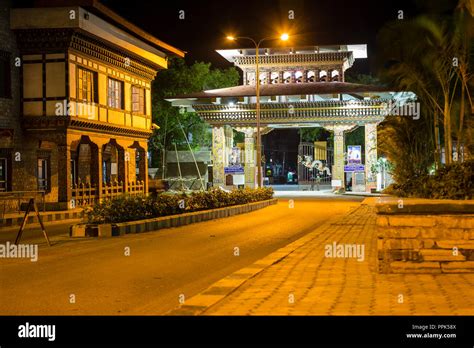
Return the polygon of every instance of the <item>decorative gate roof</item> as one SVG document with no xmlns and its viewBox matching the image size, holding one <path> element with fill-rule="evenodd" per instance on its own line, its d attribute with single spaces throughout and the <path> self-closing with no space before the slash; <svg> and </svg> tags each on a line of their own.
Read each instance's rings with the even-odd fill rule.
<svg viewBox="0 0 474 348">
<path fill-rule="evenodd" d="M 296 102 L 292 103 L 261 103 L 260 108 L 260 121 L 262 125 L 278 125 L 292 123 L 301 125 L 305 123 L 312 124 L 318 124 L 322 126 L 328 124 L 361 124 L 377 122 L 382 122 L 387 113 L 387 100 L 381 99 L 375 100 L 351 101 Z M 197 104 L 192 106 L 200 116 L 205 121 L 212 125 L 252 126 L 256 124 L 256 104 L 238 104 L 234 105 L 224 104 Z"/>
<path fill-rule="evenodd" d="M 311 83 L 300 83 L 278 84 L 265 84 L 260 86 L 260 96 L 273 96 L 312 95 L 335 94 L 361 94 L 377 92 L 388 92 L 392 90 L 383 86 L 367 85 L 343 82 L 315 82 Z M 242 85 L 226 88 L 216 89 L 176 96 L 166 99 L 172 101 L 176 99 L 203 98 L 215 98 L 255 96 L 256 93 L 254 85 Z"/>
</svg>

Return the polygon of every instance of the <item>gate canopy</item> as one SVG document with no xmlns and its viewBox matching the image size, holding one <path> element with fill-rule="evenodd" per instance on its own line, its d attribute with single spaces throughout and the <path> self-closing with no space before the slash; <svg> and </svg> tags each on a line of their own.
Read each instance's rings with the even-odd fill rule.
<svg viewBox="0 0 474 348">
<path fill-rule="evenodd" d="M 261 124 L 272 127 L 310 127 L 340 124 L 352 124 L 363 125 L 367 123 L 380 123 L 390 112 L 390 104 L 396 101 L 403 103 L 406 99 L 414 98 L 412 93 L 393 92 L 382 86 L 366 85 L 342 82 L 316 82 L 296 84 L 272 84 L 262 85 L 260 89 L 260 100 Z M 175 96 L 167 99 L 174 106 L 183 108 L 191 112 L 197 112 L 202 119 L 212 125 L 229 125 L 238 127 L 247 126 L 256 126 L 256 107 L 255 86 L 249 85 L 242 85 L 233 87 L 217 89 Z"/>
</svg>

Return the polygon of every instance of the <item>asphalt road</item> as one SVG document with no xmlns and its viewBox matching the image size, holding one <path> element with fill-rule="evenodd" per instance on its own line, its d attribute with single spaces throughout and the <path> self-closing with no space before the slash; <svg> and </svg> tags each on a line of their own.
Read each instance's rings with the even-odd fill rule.
<svg viewBox="0 0 474 348">
<path fill-rule="evenodd" d="M 344 213 L 361 202 L 362 197 L 346 197 L 335 200 L 327 198 L 295 200 L 293 208 L 288 200 L 280 199 L 278 204 L 247 214 L 152 232 L 105 239 L 92 238 L 71 240 L 66 236 L 68 224 L 58 224 L 47 227 L 51 233 L 52 247 L 46 247 L 39 231 L 26 233 L 23 243 L 34 241 L 40 243 L 38 262 L 32 262 L 28 259 L 0 259 L 0 315 L 156 315 L 163 314 L 179 305 L 179 300 L 189 298 L 205 289 L 213 283 L 231 273 L 250 264 L 311 231 L 330 218 Z M 3 243 L 10 231 L 0 231 Z"/>
</svg>

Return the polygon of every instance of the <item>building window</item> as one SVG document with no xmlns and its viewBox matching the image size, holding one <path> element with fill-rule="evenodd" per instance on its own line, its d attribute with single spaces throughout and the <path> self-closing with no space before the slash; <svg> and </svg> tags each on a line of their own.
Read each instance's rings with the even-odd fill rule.
<svg viewBox="0 0 474 348">
<path fill-rule="evenodd" d="M 271 72 L 271 84 L 277 84 L 279 79 L 279 72 Z"/>
<path fill-rule="evenodd" d="M 138 113 L 145 115 L 145 89 L 136 86 L 132 86 L 132 111 Z"/>
<path fill-rule="evenodd" d="M 246 77 L 247 77 L 247 81 L 246 84 L 249 85 L 255 85 L 255 73 L 253 72 L 247 72 Z"/>
<path fill-rule="evenodd" d="M 108 106 L 112 108 L 120 109 L 124 109 L 123 100 L 124 102 L 123 93 L 123 83 L 124 82 L 110 78 L 108 80 Z"/>
<path fill-rule="evenodd" d="M 80 101 L 87 102 L 91 103 L 92 102 L 96 103 L 98 98 L 97 97 L 97 73 L 82 68 L 78 68 L 78 100 Z"/>
<path fill-rule="evenodd" d="M 38 190 L 49 191 L 49 159 L 47 158 L 38 158 L 37 163 L 37 174 L 38 186 Z"/>
<path fill-rule="evenodd" d="M 71 173 L 70 171 L 71 181 L 72 185 L 76 185 L 78 184 L 77 177 L 77 170 L 76 159 L 71 159 L 70 162 L 70 167 Z"/>
<path fill-rule="evenodd" d="M 3 192 L 8 191 L 8 174 L 9 176 L 8 169 L 8 162 L 7 158 L 2 157 L 4 158 L 0 158 L 0 192 Z"/>
<path fill-rule="evenodd" d="M 322 82 L 326 82 L 327 80 L 327 72 L 325 70 L 321 70 L 319 74 L 319 81 Z"/>
<path fill-rule="evenodd" d="M 11 64 L 10 53 L 0 50 L 0 98 L 11 98 Z"/>
<path fill-rule="evenodd" d="M 302 83 L 303 81 L 303 72 L 301 71 L 296 71 L 295 74 L 295 82 L 298 83 Z"/>
</svg>

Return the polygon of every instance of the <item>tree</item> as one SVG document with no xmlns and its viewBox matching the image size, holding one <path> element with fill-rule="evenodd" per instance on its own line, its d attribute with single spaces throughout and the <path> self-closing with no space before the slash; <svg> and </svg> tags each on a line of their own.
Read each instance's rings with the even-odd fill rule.
<svg viewBox="0 0 474 348">
<path fill-rule="evenodd" d="M 323 128 L 319 127 L 311 127 L 309 128 L 300 128 L 299 130 L 300 138 L 302 142 L 327 141 L 330 142 L 334 139 L 333 138 L 332 133 Z"/>
<path fill-rule="evenodd" d="M 382 80 L 399 89 L 414 92 L 418 97 L 418 101 L 429 110 L 426 122 L 427 130 L 431 135 L 436 161 L 440 167 L 441 144 L 439 140 L 442 132 L 445 151 L 445 160 L 447 164 L 452 163 L 453 136 L 457 137 L 456 148 L 461 148 L 461 143 L 468 139 L 465 135 L 468 130 L 464 121 L 467 111 L 464 105 L 468 99 L 472 109 L 472 100 L 470 96 L 470 88 L 473 46 L 472 37 L 472 19 L 466 9 L 466 0 L 461 0 L 456 10 L 452 16 L 445 16 L 438 13 L 431 13 L 408 20 L 400 20 L 386 25 L 378 35 L 380 76 Z"/>
<path fill-rule="evenodd" d="M 187 139 L 192 149 L 207 148 L 211 145 L 211 134 L 209 126 L 194 112 L 182 112 L 177 108 L 172 106 L 166 99 L 174 96 L 211 89 L 233 86 L 238 84 L 239 76 L 237 70 L 233 67 L 226 69 L 212 69 L 210 63 L 197 62 L 188 66 L 183 59 L 173 58 L 169 60 L 169 69 L 159 72 L 152 85 L 153 120 L 160 128 L 155 130 L 149 141 L 150 148 L 152 152 L 153 166 L 161 167 L 164 150 L 174 150 L 174 144 L 180 150 L 188 150 Z"/>
</svg>

